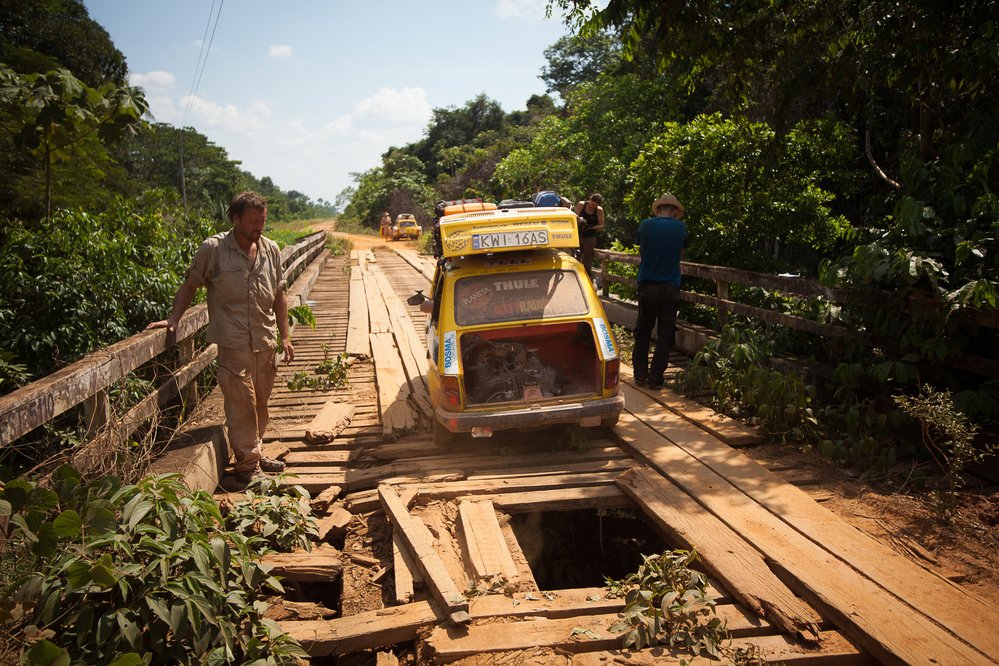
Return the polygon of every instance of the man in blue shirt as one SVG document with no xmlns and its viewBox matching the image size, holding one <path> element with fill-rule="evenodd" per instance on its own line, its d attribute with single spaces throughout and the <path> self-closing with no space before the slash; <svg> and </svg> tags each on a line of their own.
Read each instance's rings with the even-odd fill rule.
<svg viewBox="0 0 999 666">
<path fill-rule="evenodd" d="M 655 390 L 663 387 L 665 373 L 675 336 L 675 324 L 678 311 L 681 279 L 680 262 L 688 242 L 688 231 L 683 221 L 684 207 L 674 195 L 667 194 L 656 199 L 652 206 L 653 217 L 643 220 L 638 228 L 638 240 L 641 258 L 638 275 L 638 316 L 634 337 L 633 365 L 635 382 Z M 650 364 L 649 359 L 650 336 L 654 326 L 657 331 L 657 345 Z"/>
</svg>

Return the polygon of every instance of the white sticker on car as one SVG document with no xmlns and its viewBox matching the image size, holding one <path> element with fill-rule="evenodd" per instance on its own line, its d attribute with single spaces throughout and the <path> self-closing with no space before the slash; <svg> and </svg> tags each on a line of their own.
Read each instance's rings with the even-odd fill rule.
<svg viewBox="0 0 999 666">
<path fill-rule="evenodd" d="M 612 359 L 617 358 L 618 354 L 614 343 L 614 339 L 609 328 L 603 318 L 594 318 L 593 320 L 597 335 L 603 355 L 604 359 Z"/>
<path fill-rule="evenodd" d="M 444 334 L 443 349 L 443 374 L 448 375 L 458 375 L 459 373 L 456 333 L 455 331 L 449 331 Z"/>
</svg>

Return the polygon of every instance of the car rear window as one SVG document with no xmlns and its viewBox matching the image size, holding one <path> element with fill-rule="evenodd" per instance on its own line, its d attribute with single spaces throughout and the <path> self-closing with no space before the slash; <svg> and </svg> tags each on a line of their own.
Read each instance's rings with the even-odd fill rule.
<svg viewBox="0 0 999 666">
<path fill-rule="evenodd" d="M 466 326 L 529 319 L 580 315 L 588 313 L 586 300 L 576 273 L 568 270 L 547 270 L 491 275 L 470 276 L 456 281 L 454 311 L 456 324 Z"/>
</svg>

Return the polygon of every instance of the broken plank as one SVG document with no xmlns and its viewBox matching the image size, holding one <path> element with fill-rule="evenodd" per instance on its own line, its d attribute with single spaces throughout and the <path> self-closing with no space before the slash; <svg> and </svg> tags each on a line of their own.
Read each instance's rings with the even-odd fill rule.
<svg viewBox="0 0 999 666">
<path fill-rule="evenodd" d="M 327 444 L 331 442 L 350 424 L 355 412 L 354 404 L 343 402 L 327 402 L 319 411 L 310 424 L 306 427 L 305 438 L 308 443 L 314 445 Z"/>
<path fill-rule="evenodd" d="M 694 548 L 702 559 L 706 570 L 721 581 L 734 598 L 758 615 L 764 617 L 782 631 L 809 642 L 817 641 L 821 617 L 799 599 L 770 570 L 763 556 L 741 537 L 714 516 L 706 511 L 691 497 L 648 467 L 629 470 L 619 477 L 618 484 L 670 538 L 688 549 Z"/>
<path fill-rule="evenodd" d="M 342 574 L 343 566 L 341 553 L 333 547 L 326 544 L 322 544 L 311 551 L 295 551 L 288 553 L 272 553 L 264 556 L 261 561 L 271 567 L 271 574 L 280 576 L 286 580 L 298 582 L 312 581 L 321 582 L 328 582 L 336 580 Z"/>
<path fill-rule="evenodd" d="M 463 501 L 459 503 L 459 524 L 467 557 L 466 561 L 477 581 L 484 579 L 495 580 L 501 577 L 515 584 L 518 572 L 500 528 L 492 502 L 481 501 Z"/>
<path fill-rule="evenodd" d="M 432 595 L 449 616 L 453 619 L 468 611 L 468 602 L 448 574 L 443 563 L 422 531 L 418 529 L 416 519 L 410 515 L 398 496 L 390 487 L 382 485 L 377 489 L 381 503 L 393 526 L 398 532 L 404 545 L 409 549 L 412 558 L 419 568 Z"/>
<path fill-rule="evenodd" d="M 320 492 L 317 496 L 310 500 L 309 504 L 311 511 L 314 515 L 320 516 L 325 515 L 331 505 L 341 493 L 341 488 L 337 486 L 329 486 Z"/>
</svg>

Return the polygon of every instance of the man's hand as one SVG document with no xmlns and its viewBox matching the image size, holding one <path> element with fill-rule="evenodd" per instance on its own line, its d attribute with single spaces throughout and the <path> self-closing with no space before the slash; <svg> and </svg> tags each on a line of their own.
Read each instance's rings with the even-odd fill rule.
<svg viewBox="0 0 999 666">
<path fill-rule="evenodd" d="M 176 343 L 176 324 L 169 319 L 166 319 L 150 323 L 145 330 L 152 330 L 160 328 L 166 328 L 166 346 L 169 347 Z"/>
<path fill-rule="evenodd" d="M 295 355 L 295 351 L 292 343 L 289 338 L 284 338 L 282 342 L 283 342 L 283 356 L 285 364 L 290 364 L 294 359 Z"/>
</svg>

